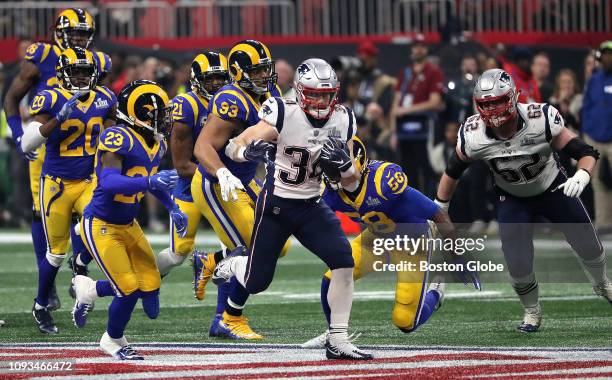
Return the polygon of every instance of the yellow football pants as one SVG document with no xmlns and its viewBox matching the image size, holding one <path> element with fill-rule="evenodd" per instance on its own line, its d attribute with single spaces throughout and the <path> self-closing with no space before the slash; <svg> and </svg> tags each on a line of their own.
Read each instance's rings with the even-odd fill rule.
<svg viewBox="0 0 612 380">
<path fill-rule="evenodd" d="M 39 179 L 40 185 L 40 195 L 41 215 L 49 253 L 57 255 L 63 255 L 69 250 L 70 232 L 73 211 L 81 215 L 91 199 L 95 185 L 94 181 L 90 180 L 67 180 L 46 175 Z"/>
<path fill-rule="evenodd" d="M 36 214 L 40 214 L 40 181 L 43 163 L 45 155 L 45 146 L 44 144 L 37 150 L 38 154 L 37 159 L 29 162 L 29 169 L 30 185 L 33 204 L 33 210 Z"/>
<path fill-rule="evenodd" d="M 126 296 L 138 290 L 147 292 L 159 289 L 161 280 L 153 251 L 140 226 L 137 221 L 127 225 L 112 224 L 96 218 L 92 217 L 81 219 L 81 236 L 87 248 L 94 258 L 102 271 L 110 281 L 117 295 Z"/>
</svg>

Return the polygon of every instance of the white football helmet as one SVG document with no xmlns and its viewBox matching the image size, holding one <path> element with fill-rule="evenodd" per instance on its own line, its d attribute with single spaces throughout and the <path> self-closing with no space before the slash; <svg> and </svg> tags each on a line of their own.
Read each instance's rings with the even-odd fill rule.
<svg viewBox="0 0 612 380">
<path fill-rule="evenodd" d="M 294 88 L 296 92 L 297 102 L 307 114 L 317 119 L 324 119 L 329 117 L 333 111 L 337 100 L 340 84 L 334 69 L 324 60 L 316 58 L 312 58 L 304 61 L 297 67 L 294 78 Z"/>
<path fill-rule="evenodd" d="M 517 117 L 517 101 L 519 93 L 511 76 L 505 71 L 501 69 L 491 69 L 484 72 L 479 78 L 474 88 L 473 97 L 478 112 L 487 126 L 493 128 L 497 128 L 513 118 Z"/>
</svg>

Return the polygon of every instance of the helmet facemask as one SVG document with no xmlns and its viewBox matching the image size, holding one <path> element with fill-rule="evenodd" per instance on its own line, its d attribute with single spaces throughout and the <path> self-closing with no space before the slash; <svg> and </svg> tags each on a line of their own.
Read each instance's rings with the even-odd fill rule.
<svg viewBox="0 0 612 380">
<path fill-rule="evenodd" d="M 503 95 L 495 97 L 490 97 L 482 99 L 474 99 L 477 110 L 486 125 L 491 128 L 497 128 L 511 120 L 517 116 L 517 102 L 518 94 L 511 90 L 509 92 Z"/>
<path fill-rule="evenodd" d="M 229 75 L 227 71 L 209 72 L 196 75 L 192 68 L 192 73 L 190 83 L 193 90 L 209 101 L 220 88 L 229 83 L 230 79 Z"/>
<path fill-rule="evenodd" d="M 248 70 L 243 70 L 242 74 L 243 78 L 237 83 L 242 87 L 252 91 L 258 95 L 262 95 L 269 91 L 272 87 L 276 85 L 278 75 L 275 71 L 275 65 L 273 60 L 269 60 L 268 62 L 252 65 Z"/>
<path fill-rule="evenodd" d="M 75 27 L 69 27 L 56 30 L 55 37 L 57 44 L 64 50 L 70 48 L 80 47 L 88 50 L 92 43 L 95 30 L 86 24 Z"/>
<path fill-rule="evenodd" d="M 337 97 L 339 88 L 337 87 L 308 88 L 296 81 L 295 86 L 297 96 L 297 100 L 302 109 L 309 115 L 316 119 L 324 119 L 330 116 L 338 99 Z M 324 83 L 323 86 L 327 84 Z"/>
<path fill-rule="evenodd" d="M 76 63 L 60 69 L 56 74 L 62 88 L 73 94 L 84 91 L 92 91 L 96 86 L 98 81 L 97 66 L 89 63 Z"/>
</svg>

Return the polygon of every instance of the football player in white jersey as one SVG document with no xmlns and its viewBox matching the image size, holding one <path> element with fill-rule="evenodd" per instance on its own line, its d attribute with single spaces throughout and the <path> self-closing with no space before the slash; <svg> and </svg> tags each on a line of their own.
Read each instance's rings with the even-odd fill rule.
<svg viewBox="0 0 612 380">
<path fill-rule="evenodd" d="M 350 109 L 336 104 L 339 87 L 339 82 L 332 67 L 322 59 L 308 59 L 298 66 L 295 77 L 296 100 L 274 97 L 265 101 L 259 112 L 260 122 L 230 141 L 225 151 L 227 156 L 236 161 L 266 161 L 266 180 L 257 201 L 254 227 L 248 256 L 232 253 L 218 264 L 212 277 L 215 283 L 222 283 L 234 275 L 237 280 L 236 286 L 244 286 L 249 294 L 259 293 L 267 289 L 273 279 L 276 263 L 286 240 L 293 234 L 308 249 L 323 260 L 333 270 L 328 299 L 331 310 L 330 332 L 326 344 L 326 356 L 330 359 L 371 360 L 372 355 L 359 349 L 350 342 L 347 332 L 353 294 L 353 260 L 350 246 L 333 211 L 320 198 L 322 164 L 341 170 L 344 187 L 356 188 L 359 183 L 354 163 L 350 156 L 347 143 L 355 134 L 355 116 Z"/>
<path fill-rule="evenodd" d="M 564 234 L 567 241 L 578 255 L 583 266 L 588 273 L 595 293 L 605 298 L 612 303 L 612 285 L 606 275 L 606 255 L 579 196 L 588 184 L 599 153 L 564 126 L 564 122 L 557 109 L 546 103 L 517 104 L 518 92 L 511 76 L 501 69 L 491 69 L 483 73 L 474 88 L 474 99 L 478 113 L 467 119 L 460 129 L 455 153 L 450 159 L 445 173 L 441 178 L 435 202 L 447 209 L 459 178 L 471 161 L 485 160 L 494 174 L 496 189 L 499 193 L 498 218 L 503 251 L 512 284 L 525 309 L 523 321 L 517 328 L 523 332 L 536 332 L 541 324 L 541 310 L 538 298 L 538 284 L 533 269 L 533 223 L 536 218 L 545 218 Z M 564 171 L 560 170 L 553 155 L 553 151 L 563 151 L 577 161 L 577 170 L 574 176 L 568 178 Z"/>
</svg>

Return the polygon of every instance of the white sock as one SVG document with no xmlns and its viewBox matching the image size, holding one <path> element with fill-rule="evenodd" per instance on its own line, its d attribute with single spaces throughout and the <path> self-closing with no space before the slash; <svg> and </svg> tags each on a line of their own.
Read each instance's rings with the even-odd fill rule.
<svg viewBox="0 0 612 380">
<path fill-rule="evenodd" d="M 234 259 L 231 265 L 231 270 L 234 275 L 238 281 L 242 286 L 246 287 L 246 277 L 245 279 L 246 273 L 246 269 L 248 261 L 248 256 L 239 256 Z"/>
<path fill-rule="evenodd" d="M 170 250 L 170 248 L 166 248 L 160 252 L 157 258 L 157 264 L 159 272 L 163 276 L 167 275 L 173 267 L 178 266 L 182 264 L 186 258 L 186 256 L 182 256 L 175 253 Z"/>
<path fill-rule="evenodd" d="M 80 266 L 85 266 L 87 265 L 83 263 L 81 259 L 81 255 L 79 253 L 78 255 L 75 261 L 76 261 L 76 264 Z"/>
<path fill-rule="evenodd" d="M 511 278 L 512 285 L 520 300 L 524 307 L 527 308 L 539 307 L 539 286 L 534 274 L 532 272 L 531 274 L 522 278 Z"/>
<path fill-rule="evenodd" d="M 46 307 L 44 307 L 40 305 L 36 302 L 34 307 L 36 311 L 37 310 L 41 310 L 45 308 Z"/>
<path fill-rule="evenodd" d="M 595 259 L 591 260 L 587 260 L 581 259 L 583 267 L 588 274 L 588 276 L 591 281 L 593 285 L 597 285 L 607 280 L 606 269 L 607 265 L 607 261 L 606 256 L 604 251 L 600 256 Z"/>
<path fill-rule="evenodd" d="M 347 333 L 349 320 L 352 304 L 354 288 L 353 272 L 353 268 L 341 268 L 332 270 L 332 275 L 328 293 L 328 302 L 331 310 L 330 323 L 330 339 L 335 335 L 342 335 Z"/>
</svg>

